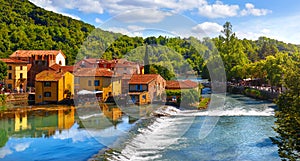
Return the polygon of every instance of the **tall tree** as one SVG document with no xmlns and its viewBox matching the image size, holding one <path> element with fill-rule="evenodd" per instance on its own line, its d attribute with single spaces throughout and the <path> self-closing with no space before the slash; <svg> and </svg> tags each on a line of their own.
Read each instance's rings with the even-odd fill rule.
<svg viewBox="0 0 300 161">
<path fill-rule="evenodd" d="M 275 121 L 276 127 L 273 129 L 278 133 L 278 137 L 272 139 L 273 142 L 277 144 L 279 149 L 278 151 L 280 157 L 293 161 L 299 160 L 300 156 L 300 98 L 300 63 L 295 61 L 288 61 L 288 66 L 284 75 L 284 85 L 287 89 L 287 91 L 279 96 L 277 103 L 279 109 L 276 113 L 275 117 L 277 118 L 276 123 Z"/>
<path fill-rule="evenodd" d="M 146 43 L 146 46 L 144 47 L 146 47 L 144 59 L 144 74 L 150 74 L 150 68 L 149 55 L 148 46 Z"/>
</svg>

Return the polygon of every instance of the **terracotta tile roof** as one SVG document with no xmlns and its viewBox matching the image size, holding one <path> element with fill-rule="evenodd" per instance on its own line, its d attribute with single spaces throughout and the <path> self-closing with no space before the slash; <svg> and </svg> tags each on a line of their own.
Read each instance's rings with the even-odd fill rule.
<svg viewBox="0 0 300 161">
<path fill-rule="evenodd" d="M 141 75 L 135 74 L 133 76 L 132 74 L 131 80 L 130 78 L 129 84 L 148 84 L 154 80 L 160 75 L 158 74 L 145 74 Z"/>
<path fill-rule="evenodd" d="M 175 81 L 171 80 L 172 81 L 167 81 L 166 83 L 166 87 L 164 88 L 169 89 L 190 89 L 198 87 L 198 83 L 196 82 L 194 82 L 190 80 L 179 81 Z"/>
<path fill-rule="evenodd" d="M 57 81 L 63 77 L 63 75 L 67 72 L 63 71 L 57 71 L 49 70 L 45 70 L 37 74 L 35 80 L 38 81 Z"/>
<path fill-rule="evenodd" d="M 86 76 L 92 76 L 109 77 L 114 77 L 114 76 L 113 72 L 108 69 L 104 68 L 78 68 L 74 70 L 74 75 L 77 76 L 85 77 Z"/>
<path fill-rule="evenodd" d="M 28 62 L 16 59 L 8 58 L 2 58 L 4 59 L 0 59 L 0 61 L 2 61 L 6 63 L 15 64 L 27 64 Z"/>
<path fill-rule="evenodd" d="M 60 66 L 59 64 L 55 64 L 50 67 L 49 68 L 55 71 L 59 71 L 59 69 L 64 70 L 62 71 L 67 71 L 71 73 L 75 72 L 74 71 L 74 66 Z"/>
<path fill-rule="evenodd" d="M 33 55 L 53 55 L 57 56 L 60 52 L 64 57 L 65 58 L 66 58 L 65 54 L 60 50 L 19 50 L 15 51 L 12 55 L 10 55 L 11 58 L 16 57 L 31 57 Z"/>
</svg>

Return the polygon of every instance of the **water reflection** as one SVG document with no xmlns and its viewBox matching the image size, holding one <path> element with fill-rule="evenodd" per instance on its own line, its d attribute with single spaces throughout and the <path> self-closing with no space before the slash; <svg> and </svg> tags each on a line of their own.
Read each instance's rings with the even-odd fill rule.
<svg viewBox="0 0 300 161">
<path fill-rule="evenodd" d="M 0 112 L 0 129 L 6 131 L 7 135 L 19 138 L 24 137 L 29 137 L 33 138 L 42 137 L 49 137 L 55 134 L 55 130 L 60 130 L 67 129 L 71 128 L 75 121 L 75 108 L 73 107 L 55 106 L 57 107 L 42 107 L 38 106 L 38 107 L 14 108 L 3 111 Z"/>
<path fill-rule="evenodd" d="M 93 106 L 81 108 L 76 109 L 75 107 L 71 106 L 31 106 L 19 108 L 13 108 L 5 110 L 0 112 L 0 147 L 4 147 L 9 137 L 18 138 L 48 138 L 58 133 L 59 134 L 64 130 L 68 130 L 75 124 L 79 125 L 78 129 L 88 128 L 89 129 L 99 130 L 112 127 L 117 128 L 118 123 L 122 122 L 122 110 L 115 106 L 108 106 L 107 104 L 103 104 L 99 106 Z M 76 114 L 76 110 L 81 112 L 79 116 Z M 135 121 L 131 120 L 127 123 L 132 123 Z"/>
</svg>

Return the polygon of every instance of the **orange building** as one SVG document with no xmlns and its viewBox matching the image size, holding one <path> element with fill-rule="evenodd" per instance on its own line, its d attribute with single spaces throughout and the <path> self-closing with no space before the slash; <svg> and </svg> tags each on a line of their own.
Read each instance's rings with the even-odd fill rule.
<svg viewBox="0 0 300 161">
<path fill-rule="evenodd" d="M 4 80 L 6 87 L 12 91 L 22 92 L 26 92 L 27 82 L 27 62 L 20 60 L 18 60 L 9 58 L 7 59 L 0 59 L 2 61 L 6 63 L 7 65 L 7 76 Z"/>
<path fill-rule="evenodd" d="M 133 103 L 140 104 L 151 103 L 149 102 L 156 101 L 160 101 L 161 99 L 162 94 L 164 94 L 166 82 L 165 79 L 158 74 L 149 74 L 139 75 L 135 74 L 134 76 L 133 74 L 129 82 L 129 93 L 128 93 Z"/>
<path fill-rule="evenodd" d="M 64 53 L 60 50 L 16 50 L 11 56 L 10 54 L 10 58 L 26 61 L 28 65 L 27 64 L 28 72 L 27 74 L 28 78 L 28 86 L 34 87 L 35 83 L 35 78 L 36 74 L 40 73 L 41 71 L 46 70 L 51 66 L 55 64 L 58 64 L 62 66 L 65 66 L 66 62 L 66 57 Z"/>
<path fill-rule="evenodd" d="M 61 101 L 67 98 L 70 98 L 74 93 L 74 75 L 69 72 L 64 71 L 60 70 L 58 71 L 46 70 L 36 75 L 36 80 L 35 85 L 36 89 L 35 94 L 35 102 L 36 104 L 45 103 L 56 103 Z"/>
</svg>

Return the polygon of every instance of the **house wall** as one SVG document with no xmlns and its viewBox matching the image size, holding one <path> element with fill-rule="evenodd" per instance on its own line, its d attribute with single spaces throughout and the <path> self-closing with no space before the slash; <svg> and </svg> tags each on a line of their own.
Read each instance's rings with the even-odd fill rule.
<svg viewBox="0 0 300 161">
<path fill-rule="evenodd" d="M 56 62 L 55 60 L 56 64 L 62 65 L 60 66 L 65 66 L 65 60 L 64 56 L 60 53 L 56 56 Z"/>
<path fill-rule="evenodd" d="M 52 81 L 50 87 L 45 87 L 43 81 L 36 81 L 35 84 L 36 89 L 35 92 L 35 102 L 36 104 L 44 102 L 57 102 L 58 100 L 58 91 L 59 83 L 57 82 Z M 51 93 L 51 97 L 45 97 L 44 94 L 45 92 L 49 92 Z"/>
<path fill-rule="evenodd" d="M 99 91 L 103 91 L 103 100 L 106 100 L 110 95 L 113 96 L 121 94 L 121 77 L 112 79 L 111 77 L 98 77 L 92 76 L 94 77 L 77 77 L 76 79 L 77 79 L 79 78 L 79 82 L 76 82 L 75 87 L 77 91 L 84 90 L 95 91 L 95 90 Z M 94 82 L 95 80 L 99 80 L 99 86 L 95 86 Z M 89 87 L 89 81 L 91 81 L 91 85 Z"/>
<path fill-rule="evenodd" d="M 11 84 L 11 90 L 15 90 L 20 91 L 20 87 L 21 85 L 24 92 L 26 91 L 27 83 L 27 65 L 25 64 L 14 64 L 8 63 L 7 65 L 8 69 L 7 71 L 7 75 L 4 81 L 7 86 L 9 85 L 10 86 Z M 9 73 L 11 73 L 11 78 L 13 79 L 9 79 Z M 22 79 L 20 78 L 20 74 L 23 74 Z M 11 70 L 9 70 L 9 66 L 11 66 Z M 21 67 L 22 65 L 22 69 L 21 71 Z"/>
</svg>

